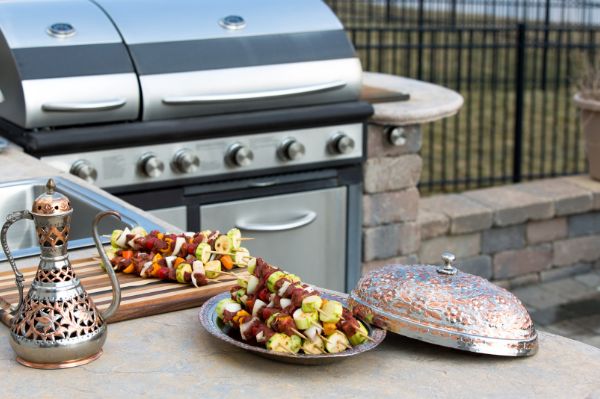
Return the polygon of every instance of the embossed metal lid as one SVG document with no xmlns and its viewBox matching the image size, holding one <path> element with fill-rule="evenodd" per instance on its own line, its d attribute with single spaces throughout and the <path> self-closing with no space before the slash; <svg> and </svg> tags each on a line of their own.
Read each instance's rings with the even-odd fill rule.
<svg viewBox="0 0 600 399">
<path fill-rule="evenodd" d="M 442 256 L 445 263 L 444 267 L 428 265 L 389 265 L 364 275 L 350 295 L 349 305 L 357 316 L 377 326 L 405 336 L 434 344 L 473 352 L 507 356 L 529 356 L 535 354 L 538 348 L 537 334 L 530 316 L 520 301 L 513 294 L 483 278 L 459 271 L 453 265 L 455 256 L 445 252 Z"/>
<path fill-rule="evenodd" d="M 61 215 L 72 211 L 72 209 L 69 198 L 62 194 L 55 191 L 56 185 L 53 179 L 49 179 L 46 185 L 46 192 L 36 198 L 32 206 L 31 212 L 36 215 L 50 216 Z"/>
</svg>

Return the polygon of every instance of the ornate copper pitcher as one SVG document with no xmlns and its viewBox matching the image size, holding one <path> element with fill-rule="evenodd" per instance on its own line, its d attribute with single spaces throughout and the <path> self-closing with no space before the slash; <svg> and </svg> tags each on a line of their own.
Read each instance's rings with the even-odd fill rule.
<svg viewBox="0 0 600 399">
<path fill-rule="evenodd" d="M 17 355 L 17 361 L 26 366 L 47 369 L 72 367 L 85 364 L 98 358 L 102 353 L 102 347 L 106 339 L 107 326 L 106 321 L 117 311 L 121 299 L 119 282 L 112 268 L 106 267 L 113 289 L 112 303 L 103 313 L 98 310 L 75 274 L 68 258 L 67 248 L 69 236 L 71 217 L 73 210 L 67 197 L 55 191 L 55 183 L 51 178 L 46 185 L 47 191 L 34 201 L 31 211 L 24 210 L 10 214 L 2 228 L 0 238 L 3 249 L 14 272 L 19 293 L 19 301 L 17 306 L 11 310 L 12 322 L 10 343 Z M 23 275 L 17 268 L 7 243 L 7 232 L 10 226 L 21 219 L 33 219 L 41 251 L 39 266 L 27 296 L 23 296 Z M 118 212 L 109 211 L 98 214 L 93 223 L 93 232 L 95 244 L 105 263 L 109 265 L 98 236 L 97 225 L 102 218 L 109 215 L 120 218 Z"/>
</svg>

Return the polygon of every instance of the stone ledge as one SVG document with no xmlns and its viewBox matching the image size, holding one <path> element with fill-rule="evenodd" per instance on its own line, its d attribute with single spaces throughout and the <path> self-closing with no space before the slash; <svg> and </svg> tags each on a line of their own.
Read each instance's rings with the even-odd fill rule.
<svg viewBox="0 0 600 399">
<path fill-rule="evenodd" d="M 576 215 L 596 209 L 600 209 L 600 183 L 586 176 L 562 177 L 518 184 L 468 191 L 461 194 L 445 194 L 422 198 L 420 202 L 420 209 L 438 214 L 443 214 L 448 217 L 449 234 L 461 234 L 486 230 L 492 225 L 501 227 L 519 224 L 532 221 L 526 230 L 529 243 L 540 243 L 570 236 L 585 234 L 582 230 L 588 230 L 590 235 L 600 230 L 600 228 L 592 227 L 590 222 L 585 223 L 583 215 Z M 563 220 L 557 222 L 549 221 L 552 217 L 570 215 L 568 232 L 564 231 Z M 434 218 L 429 214 L 419 218 L 421 223 L 430 224 L 441 218 Z M 445 234 L 433 229 L 432 234 Z M 541 222 L 537 225 L 536 221 L 548 221 L 549 225 Z M 428 231 L 429 224 L 423 231 Z"/>
<path fill-rule="evenodd" d="M 438 195 L 426 198 L 422 200 L 419 206 L 423 209 L 434 212 L 442 213 L 449 217 L 450 224 L 450 234 L 464 234 L 489 229 L 492 225 L 492 210 L 462 195 L 456 194 L 448 194 L 446 195 Z"/>
<path fill-rule="evenodd" d="M 571 176 L 563 178 L 566 181 L 572 184 L 589 191 L 591 194 L 593 199 L 592 204 L 593 209 L 600 210 L 600 181 L 597 181 L 586 175 L 579 175 L 575 176 Z"/>
<path fill-rule="evenodd" d="M 495 226 L 507 226 L 521 223 L 531 220 L 537 220 L 548 219 L 554 216 L 555 212 L 553 200 L 535 196 L 523 191 L 517 190 L 509 186 L 504 186 L 472 191 L 464 193 L 465 196 L 493 210 L 493 221 Z"/>
<path fill-rule="evenodd" d="M 593 197 L 591 192 L 562 178 L 556 179 L 547 179 L 531 182 L 512 185 L 511 188 L 530 194 L 540 199 L 541 202 L 549 199 L 553 201 L 556 216 L 562 216 L 586 212 L 592 209 L 592 203 Z"/>
</svg>

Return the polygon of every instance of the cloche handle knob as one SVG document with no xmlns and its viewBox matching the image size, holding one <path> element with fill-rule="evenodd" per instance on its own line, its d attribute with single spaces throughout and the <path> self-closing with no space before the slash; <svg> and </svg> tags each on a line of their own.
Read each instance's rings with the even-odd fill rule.
<svg viewBox="0 0 600 399">
<path fill-rule="evenodd" d="M 456 259 L 455 255 L 449 252 L 444 252 L 442 255 L 442 259 L 444 263 L 444 266 L 437 269 L 437 272 L 441 274 L 452 275 L 456 274 L 457 270 L 453 265 Z"/>
</svg>

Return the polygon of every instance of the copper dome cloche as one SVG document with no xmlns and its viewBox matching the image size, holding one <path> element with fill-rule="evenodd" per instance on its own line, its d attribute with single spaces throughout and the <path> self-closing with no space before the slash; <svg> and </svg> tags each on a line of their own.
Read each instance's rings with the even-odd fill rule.
<svg viewBox="0 0 600 399">
<path fill-rule="evenodd" d="M 538 348 L 537 334 L 529 313 L 513 294 L 483 278 L 459 271 L 453 265 L 455 256 L 446 252 L 441 256 L 446 264 L 442 267 L 427 265 L 389 265 L 363 276 L 350 295 L 349 304 L 357 316 L 377 326 L 405 336 L 434 344 L 473 352 L 506 356 L 529 356 L 535 354 Z"/>
</svg>

